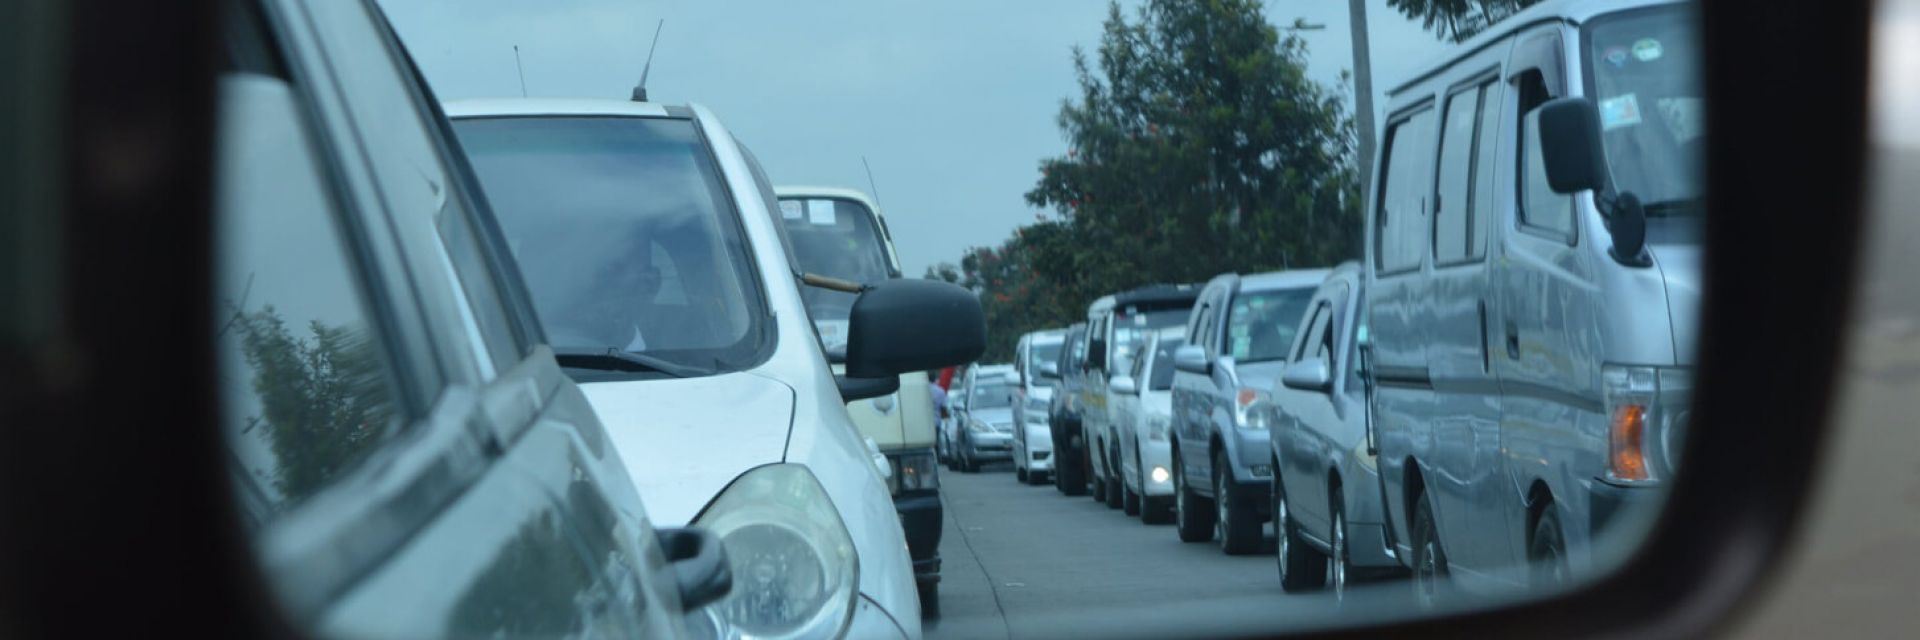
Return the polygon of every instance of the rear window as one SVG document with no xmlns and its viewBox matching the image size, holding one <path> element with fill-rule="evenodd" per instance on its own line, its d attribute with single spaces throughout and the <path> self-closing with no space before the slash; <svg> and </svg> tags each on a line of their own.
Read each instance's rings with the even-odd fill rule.
<svg viewBox="0 0 1920 640">
<path fill-rule="evenodd" d="M 1298 325 L 1315 291 L 1313 287 L 1265 291 L 1244 292 L 1233 300 L 1228 322 L 1227 349 L 1236 361 L 1245 363 L 1283 360 L 1299 329 Z"/>
</svg>

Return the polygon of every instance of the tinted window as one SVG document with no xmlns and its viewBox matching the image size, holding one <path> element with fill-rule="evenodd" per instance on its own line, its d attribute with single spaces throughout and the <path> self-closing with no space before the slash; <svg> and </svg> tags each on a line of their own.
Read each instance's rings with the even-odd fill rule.
<svg viewBox="0 0 1920 640">
<path fill-rule="evenodd" d="M 1245 292 L 1235 298 L 1228 315 L 1227 352 L 1241 363 L 1284 360 L 1298 330 L 1298 324 L 1315 292 L 1313 287 L 1291 289 Z"/>
<path fill-rule="evenodd" d="M 455 124 L 520 265 L 548 337 L 558 351 L 627 349 L 703 370 L 724 371 L 750 365 L 760 346 L 758 326 L 765 316 L 735 214 L 712 159 L 690 120 L 616 117 L 496 118 L 458 120 Z"/>
<path fill-rule="evenodd" d="M 259 524 L 296 505 L 350 473 L 399 429 L 404 412 L 398 401 L 398 379 L 364 291 L 341 211 L 317 162 L 318 154 L 287 84 L 275 78 L 237 73 L 222 80 L 216 211 L 216 336 L 220 352 L 222 414 L 243 503 L 252 521 Z"/>
<path fill-rule="evenodd" d="M 1396 271 L 1419 267 L 1428 236 L 1426 212 L 1433 172 L 1433 134 L 1435 115 L 1429 108 L 1390 126 L 1386 134 L 1385 154 L 1376 226 L 1376 258 L 1379 270 Z"/>
<path fill-rule="evenodd" d="M 1445 120 L 1440 142 L 1440 163 L 1437 181 L 1433 249 L 1435 263 L 1457 262 L 1465 258 L 1468 251 L 1467 237 L 1471 208 L 1469 200 L 1469 184 L 1479 90 L 1467 90 L 1453 94 L 1446 102 Z"/>
<path fill-rule="evenodd" d="M 1156 351 L 1151 364 L 1150 380 L 1148 388 L 1152 390 L 1162 391 L 1171 389 L 1175 370 L 1173 365 L 1174 361 L 1173 352 L 1185 344 L 1184 340 L 1178 337 L 1167 336 L 1161 338 L 1156 347 Z"/>
</svg>

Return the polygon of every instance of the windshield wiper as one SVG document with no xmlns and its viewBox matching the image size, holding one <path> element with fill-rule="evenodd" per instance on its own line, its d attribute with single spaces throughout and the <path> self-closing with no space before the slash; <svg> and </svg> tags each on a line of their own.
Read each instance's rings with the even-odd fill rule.
<svg viewBox="0 0 1920 640">
<path fill-rule="evenodd" d="M 561 366 L 580 369 L 657 373 L 677 378 L 695 377 L 709 374 L 713 372 L 672 362 L 659 358 L 613 348 L 599 349 L 581 348 L 555 349 L 556 359 Z"/>
<path fill-rule="evenodd" d="M 1642 204 L 1646 216 L 1650 218 L 1661 217 L 1674 217 L 1686 215 L 1697 215 L 1703 212 L 1705 204 L 1704 198 L 1694 197 L 1665 200 Z"/>
</svg>

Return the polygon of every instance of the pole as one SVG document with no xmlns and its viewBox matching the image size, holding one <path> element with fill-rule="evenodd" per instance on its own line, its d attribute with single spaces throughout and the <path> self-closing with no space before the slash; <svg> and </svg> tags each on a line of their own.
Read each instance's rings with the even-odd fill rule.
<svg viewBox="0 0 1920 640">
<path fill-rule="evenodd" d="M 1371 185 L 1370 177 L 1374 166 L 1375 149 L 1377 132 L 1374 123 L 1373 95 L 1366 9 L 1366 0 L 1349 0 L 1352 45 L 1354 62 L 1355 102 L 1359 143 L 1359 179 L 1364 193 L 1370 193 Z"/>
</svg>

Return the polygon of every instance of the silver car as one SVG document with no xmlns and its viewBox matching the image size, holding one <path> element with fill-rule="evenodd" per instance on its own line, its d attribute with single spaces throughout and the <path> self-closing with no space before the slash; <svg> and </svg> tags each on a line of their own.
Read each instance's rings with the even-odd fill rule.
<svg viewBox="0 0 1920 640">
<path fill-rule="evenodd" d="M 1029 333 L 1022 337 L 1016 348 L 1015 368 L 1018 384 L 1014 389 L 1015 421 L 1012 444 L 1012 450 L 1016 479 L 1024 483 L 1037 484 L 1047 482 L 1054 467 L 1053 446 L 1049 422 L 1049 412 L 1056 385 L 1061 379 L 1058 363 L 1067 338 L 1068 329 L 1055 329 Z"/>
<path fill-rule="evenodd" d="M 1280 381 L 1272 387 L 1271 453 L 1273 469 L 1270 503 L 1277 534 L 1276 557 L 1283 590 L 1294 592 L 1326 587 L 1342 598 L 1350 578 L 1391 576 L 1403 569 L 1386 539 L 1381 488 L 1373 443 L 1368 431 L 1372 417 L 1360 346 L 1365 339 L 1363 272 L 1357 261 L 1338 266 L 1315 294 L 1301 320 Z"/>
<path fill-rule="evenodd" d="M 1245 276 L 1226 273 L 1211 280 L 1201 294 L 1187 325 L 1187 344 L 1176 351 L 1172 404 L 1175 438 L 1173 444 L 1176 520 L 1180 540 L 1197 543 L 1218 537 L 1224 552 L 1237 555 L 1255 552 L 1262 546 L 1268 505 L 1269 462 L 1266 414 L 1261 408 L 1282 366 L 1285 350 L 1292 344 L 1297 322 L 1315 288 L 1325 279 L 1328 270 L 1297 270 Z"/>
<path fill-rule="evenodd" d="M 1167 327 L 1148 334 L 1128 376 L 1111 382 L 1115 397 L 1111 410 L 1118 435 L 1120 451 L 1118 465 L 1122 480 L 1123 508 L 1128 515 L 1137 515 L 1147 525 L 1171 522 L 1173 514 L 1173 487 L 1171 457 L 1171 396 L 1174 352 L 1184 344 L 1184 327 Z"/>
</svg>

